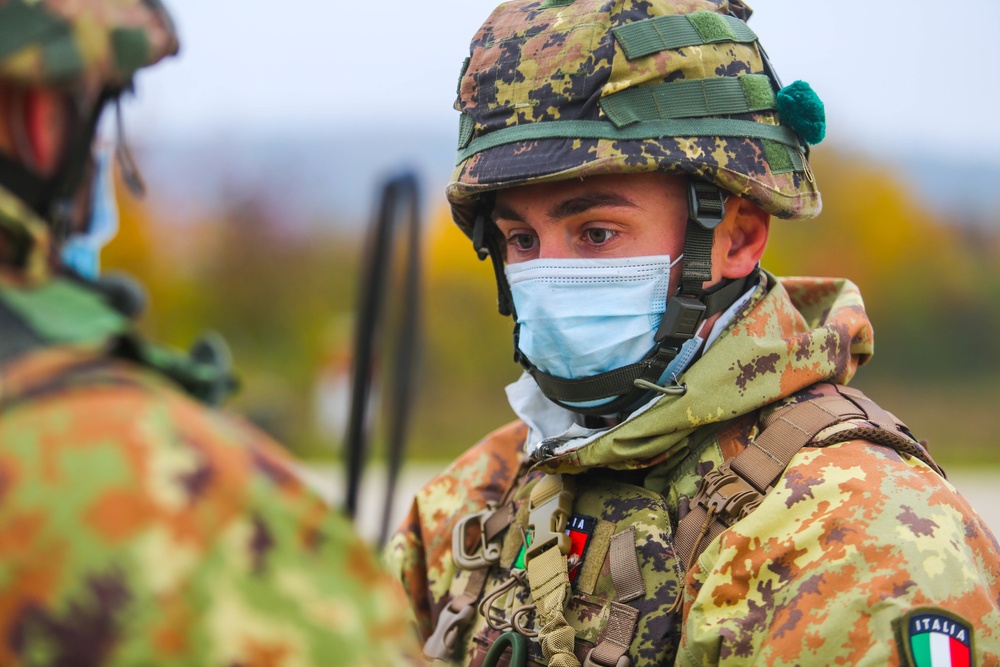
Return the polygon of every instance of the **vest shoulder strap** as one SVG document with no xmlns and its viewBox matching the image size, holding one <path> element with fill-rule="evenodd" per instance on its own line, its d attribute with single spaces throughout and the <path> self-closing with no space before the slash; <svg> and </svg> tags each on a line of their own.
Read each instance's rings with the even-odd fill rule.
<svg viewBox="0 0 1000 667">
<path fill-rule="evenodd" d="M 826 385 L 834 390 L 825 395 L 801 401 L 776 410 L 763 420 L 761 433 L 741 452 L 704 476 L 687 514 L 679 522 L 675 536 L 679 554 L 688 570 L 713 539 L 726 529 L 755 510 L 783 473 L 796 453 L 805 445 L 822 446 L 858 439 L 890 447 L 905 456 L 918 458 L 944 477 L 944 472 L 933 460 L 922 445 L 914 439 L 905 425 L 858 390 L 838 385 Z M 856 426 L 840 430 L 817 441 L 817 436 L 830 427 L 849 422 L 857 422 Z"/>
</svg>

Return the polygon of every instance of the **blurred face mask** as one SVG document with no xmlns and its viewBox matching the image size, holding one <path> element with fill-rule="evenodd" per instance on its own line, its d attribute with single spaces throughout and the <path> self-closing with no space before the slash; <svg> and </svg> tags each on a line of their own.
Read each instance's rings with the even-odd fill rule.
<svg viewBox="0 0 1000 667">
<path fill-rule="evenodd" d="M 540 259 L 507 265 L 504 270 L 513 296 L 519 330 L 518 349 L 537 368 L 551 375 L 572 379 L 594 375 L 640 361 L 654 348 L 654 336 L 665 310 L 671 269 L 678 260 L 671 261 L 669 255 L 607 259 Z"/>
<path fill-rule="evenodd" d="M 106 149 L 99 149 L 95 156 L 95 174 L 92 185 L 90 218 L 85 232 L 71 235 L 64 243 L 61 254 L 64 265 L 84 277 L 92 280 L 96 279 L 100 271 L 100 252 L 117 234 L 119 221 L 112 169 L 113 155 L 111 151 Z"/>
</svg>

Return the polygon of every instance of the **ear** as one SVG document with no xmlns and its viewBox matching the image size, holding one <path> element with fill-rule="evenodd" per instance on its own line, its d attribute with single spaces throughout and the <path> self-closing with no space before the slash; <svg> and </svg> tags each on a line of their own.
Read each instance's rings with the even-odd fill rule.
<svg viewBox="0 0 1000 667">
<path fill-rule="evenodd" d="M 68 112 L 63 94 L 43 88 L 33 87 L 12 91 L 8 102 L 10 130 L 20 159 L 28 166 L 42 176 L 48 176 L 55 172 L 58 167 L 68 128 Z"/>
<path fill-rule="evenodd" d="M 745 277 L 757 266 L 765 250 L 769 229 L 770 215 L 752 202 L 734 195 L 727 202 L 726 216 L 715 231 L 713 250 L 713 282 L 722 278 L 733 279 Z"/>
</svg>

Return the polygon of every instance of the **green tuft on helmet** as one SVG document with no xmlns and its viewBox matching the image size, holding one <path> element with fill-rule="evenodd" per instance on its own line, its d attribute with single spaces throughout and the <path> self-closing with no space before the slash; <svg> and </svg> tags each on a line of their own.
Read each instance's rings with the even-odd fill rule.
<svg viewBox="0 0 1000 667">
<path fill-rule="evenodd" d="M 781 86 L 747 21 L 751 10 L 740 0 L 513 0 L 499 6 L 475 35 L 460 80 L 456 107 L 461 113 L 457 167 L 446 191 L 456 223 L 471 236 L 480 194 L 530 183 L 563 180 L 601 174 L 657 171 L 698 177 L 752 201 L 780 219 L 805 219 L 817 216 L 822 202 L 807 160 L 807 142 L 823 135 L 822 104 L 801 81 L 790 94 L 780 95 Z M 779 100 L 797 118 L 789 124 L 778 111 Z"/>
<path fill-rule="evenodd" d="M 26 86 L 66 86 L 92 91 L 116 91 L 128 87 L 136 71 L 178 51 L 178 41 L 175 27 L 164 7 L 156 0 L 0 0 L 0 79 Z"/>
</svg>

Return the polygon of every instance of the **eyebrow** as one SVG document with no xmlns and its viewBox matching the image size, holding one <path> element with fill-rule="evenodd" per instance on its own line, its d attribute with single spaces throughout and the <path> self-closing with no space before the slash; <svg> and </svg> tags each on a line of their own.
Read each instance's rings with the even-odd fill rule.
<svg viewBox="0 0 1000 667">
<path fill-rule="evenodd" d="M 604 192 L 598 191 L 578 196 L 556 203 L 547 212 L 548 218 L 559 219 L 581 214 L 594 209 L 627 207 L 628 208 L 638 208 L 637 204 L 628 198 L 613 192 Z M 525 222 L 520 214 L 510 207 L 499 205 L 493 210 L 493 219 L 503 219 L 518 222 Z"/>
</svg>

